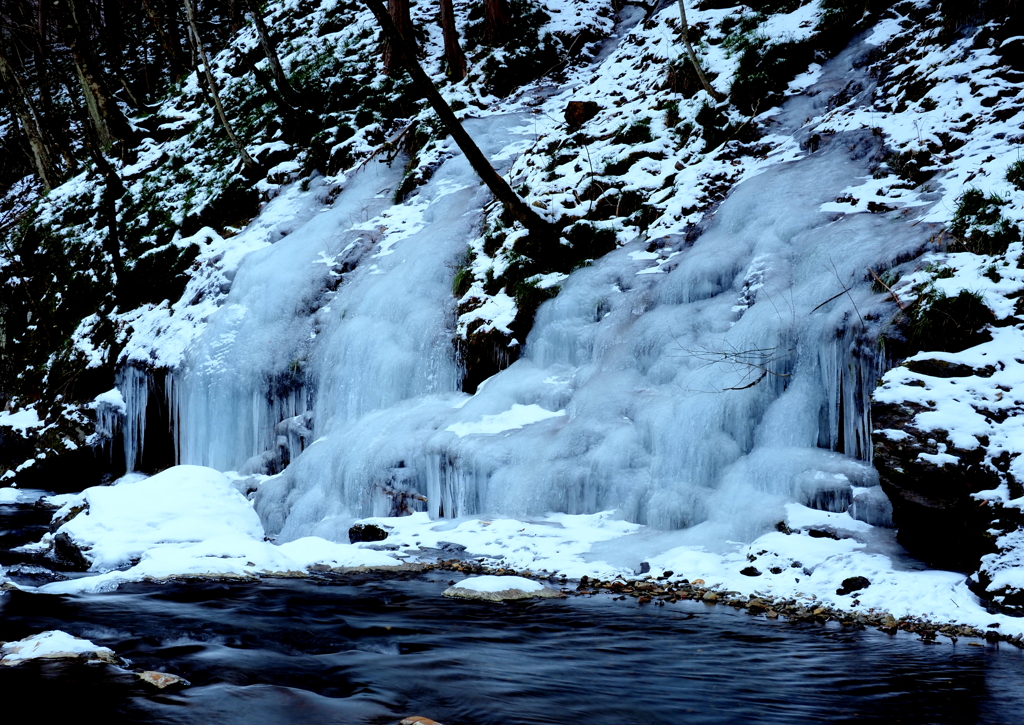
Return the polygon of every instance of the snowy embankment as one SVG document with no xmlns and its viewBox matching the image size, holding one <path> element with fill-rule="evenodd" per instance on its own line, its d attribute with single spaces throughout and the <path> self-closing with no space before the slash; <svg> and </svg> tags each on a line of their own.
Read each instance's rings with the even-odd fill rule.
<svg viewBox="0 0 1024 725">
<path fill-rule="evenodd" d="M 56 537 L 66 536 L 91 564 L 80 577 L 41 586 L 38 591 L 53 593 L 107 592 L 126 582 L 180 578 L 256 578 L 360 570 L 412 570 L 441 562 L 519 576 L 469 579 L 462 588 L 539 590 L 542 583 L 556 591 L 572 580 L 649 581 L 665 587 L 693 581 L 712 593 L 743 592 L 767 602 L 789 600 L 808 609 L 822 607 L 874 616 L 883 615 L 984 628 L 997 623 L 1002 636 L 1024 633 L 1024 620 L 987 613 L 967 587 L 963 574 L 905 567 L 891 530 L 875 528 L 849 517 L 790 504 L 778 529 L 746 544 L 715 552 L 683 542 L 687 533 L 661 531 L 619 520 L 610 512 L 587 515 L 552 514 L 535 520 L 465 518 L 457 520 L 431 520 L 426 514 L 361 520 L 387 533 L 382 541 L 341 544 L 310 536 L 280 545 L 264 540 L 263 529 L 247 500 L 235 488 L 239 482 L 210 468 L 178 466 L 146 479 L 131 475 L 115 486 L 91 488 L 79 495 L 62 497 L 55 521 L 79 511 L 57 529 Z M 852 576 L 868 580 L 857 591 L 838 592 Z M 51 548 L 55 537 L 48 534 L 36 548 Z"/>
</svg>

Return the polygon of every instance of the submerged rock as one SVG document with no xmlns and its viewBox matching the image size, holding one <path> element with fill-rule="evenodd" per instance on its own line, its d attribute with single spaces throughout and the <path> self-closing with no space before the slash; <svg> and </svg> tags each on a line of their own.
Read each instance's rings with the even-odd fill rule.
<svg viewBox="0 0 1024 725">
<path fill-rule="evenodd" d="M 144 682 L 162 690 L 174 685 L 188 686 L 190 683 L 182 677 L 176 675 L 154 671 L 145 671 L 136 673 L 137 677 Z"/>
</svg>

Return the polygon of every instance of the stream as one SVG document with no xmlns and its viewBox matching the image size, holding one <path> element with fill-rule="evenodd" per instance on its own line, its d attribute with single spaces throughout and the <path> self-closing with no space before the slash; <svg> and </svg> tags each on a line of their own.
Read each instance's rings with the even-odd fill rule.
<svg viewBox="0 0 1024 725">
<path fill-rule="evenodd" d="M 0 689 L 11 703 L 19 693 L 37 693 L 30 704 L 50 720 L 96 712 L 117 723 L 391 723 L 418 714 L 448 725 L 562 723 L 612 724 L 759 722 L 1014 723 L 1024 705 L 1024 653 L 1011 647 L 943 641 L 929 646 L 910 635 L 841 629 L 838 625 L 788 625 L 701 603 L 683 602 L 659 607 L 597 596 L 499 605 L 442 598 L 449 572 L 402 576 L 314 577 L 254 583 L 213 581 L 134 584 L 100 595 L 57 596 L 17 591 L 0 594 L 0 642 L 57 628 L 111 648 L 133 668 L 170 672 L 189 679 L 190 687 L 157 691 L 127 671 L 108 665 L 43 660 L 0 670 Z M 32 583 L 17 567 L 45 564 L 10 551 L 13 546 L 40 538 L 49 513 L 22 503 L 0 506 L 0 560 L 16 582 Z"/>
</svg>

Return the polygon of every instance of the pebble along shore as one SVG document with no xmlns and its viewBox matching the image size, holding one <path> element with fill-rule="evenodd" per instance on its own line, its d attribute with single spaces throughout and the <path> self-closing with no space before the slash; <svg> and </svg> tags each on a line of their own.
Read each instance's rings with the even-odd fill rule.
<svg viewBox="0 0 1024 725">
<path fill-rule="evenodd" d="M 573 588 L 567 577 L 540 572 L 489 567 L 479 562 L 452 559 L 424 565 L 424 570 L 452 571 L 470 575 L 504 575 L 525 577 L 541 581 L 569 596 L 610 595 L 614 601 L 635 598 L 640 605 L 664 606 L 686 600 L 703 602 L 710 605 L 724 605 L 743 610 L 752 615 L 795 623 L 823 624 L 834 621 L 844 628 L 861 629 L 871 627 L 889 634 L 895 634 L 899 631 L 915 634 L 924 642 L 934 642 L 941 636 L 955 643 L 961 638 L 978 639 L 991 643 L 1004 642 L 1024 650 L 1024 635 L 1007 636 L 998 630 L 998 623 L 982 629 L 963 624 L 935 622 L 913 617 L 896 618 L 890 613 L 871 610 L 864 612 L 844 610 L 813 601 L 801 601 L 791 598 L 776 599 L 760 595 L 750 595 L 707 587 L 702 579 L 675 578 L 674 572 L 667 572 L 656 578 L 644 574 L 634 578 L 603 580 L 583 576 Z M 976 642 L 968 642 L 974 646 L 984 646 Z"/>
</svg>

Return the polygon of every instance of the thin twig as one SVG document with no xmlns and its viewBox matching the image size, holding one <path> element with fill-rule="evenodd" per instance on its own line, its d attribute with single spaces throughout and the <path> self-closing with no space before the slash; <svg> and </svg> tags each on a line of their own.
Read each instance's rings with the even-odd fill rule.
<svg viewBox="0 0 1024 725">
<path fill-rule="evenodd" d="M 876 282 L 889 292 L 893 300 L 901 310 L 906 310 L 906 306 L 902 302 L 896 293 L 892 290 L 890 286 L 885 283 L 873 269 L 869 268 L 868 271 Z"/>
</svg>

